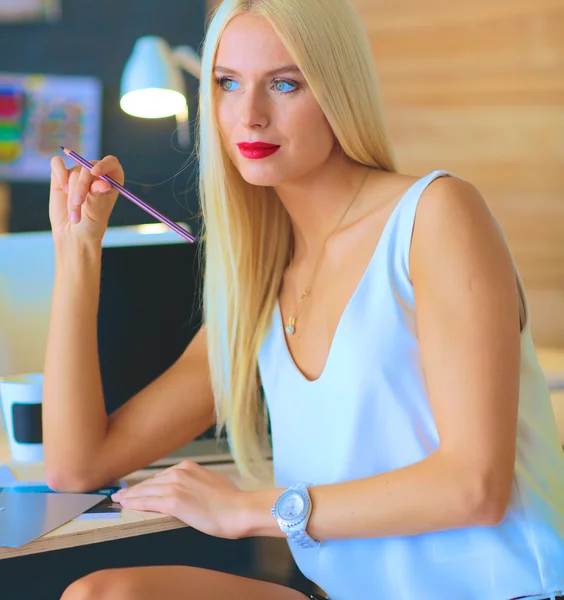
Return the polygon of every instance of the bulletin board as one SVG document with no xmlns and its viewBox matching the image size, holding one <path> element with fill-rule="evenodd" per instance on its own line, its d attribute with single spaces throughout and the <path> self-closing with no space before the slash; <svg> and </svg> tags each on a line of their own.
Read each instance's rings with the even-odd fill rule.
<svg viewBox="0 0 564 600">
<path fill-rule="evenodd" d="M 102 88 L 100 80 L 93 77 L 73 76 L 24 75 L 0 73 L 0 179 L 8 181 L 41 181 L 50 179 L 50 157 L 60 153 L 60 146 L 64 146 L 77 152 L 86 158 L 94 158 L 99 156 L 100 143 Z M 75 164 L 65 158 L 68 166 Z"/>
<path fill-rule="evenodd" d="M 4 24 L 11 23 L 20 23 L 42 21 L 54 22 L 59 20 L 61 16 L 61 0 L 0 0 L 0 23 Z"/>
</svg>

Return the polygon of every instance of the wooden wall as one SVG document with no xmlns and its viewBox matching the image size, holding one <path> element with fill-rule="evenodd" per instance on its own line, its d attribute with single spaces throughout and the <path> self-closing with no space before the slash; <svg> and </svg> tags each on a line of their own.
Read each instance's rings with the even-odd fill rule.
<svg viewBox="0 0 564 600">
<path fill-rule="evenodd" d="M 524 281 L 530 305 L 533 337 L 537 345 L 564 347 L 564 0 L 475 0 L 471 3 L 446 0 L 355 0 L 368 31 L 380 80 L 384 105 L 401 172 L 420 176 L 438 168 L 449 170 L 471 181 L 480 189 L 504 230 Z"/>
</svg>

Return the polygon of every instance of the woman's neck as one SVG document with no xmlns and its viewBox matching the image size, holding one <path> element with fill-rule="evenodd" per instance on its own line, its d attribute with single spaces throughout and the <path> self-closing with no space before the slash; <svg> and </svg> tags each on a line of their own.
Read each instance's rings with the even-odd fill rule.
<svg viewBox="0 0 564 600">
<path fill-rule="evenodd" d="M 352 161 L 342 153 L 334 153 L 316 172 L 310 172 L 300 180 L 286 183 L 276 188 L 277 194 L 288 213 L 292 222 L 295 242 L 294 254 L 302 258 L 317 256 L 327 238 L 351 202 L 356 197 L 341 226 L 346 226 L 347 222 L 354 220 L 354 214 L 358 211 L 365 182 L 370 168 Z"/>
</svg>

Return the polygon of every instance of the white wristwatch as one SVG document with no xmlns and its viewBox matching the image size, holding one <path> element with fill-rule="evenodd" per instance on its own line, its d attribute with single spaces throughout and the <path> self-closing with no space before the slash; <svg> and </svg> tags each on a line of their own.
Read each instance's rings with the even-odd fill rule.
<svg viewBox="0 0 564 600">
<path fill-rule="evenodd" d="M 308 535 L 306 531 L 307 524 L 312 510 L 312 504 L 308 489 L 311 484 L 300 483 L 289 487 L 280 495 L 271 511 L 273 515 L 276 519 L 281 529 L 286 535 L 289 542 L 296 544 L 303 548 L 311 548 L 320 546 L 320 541 L 315 540 Z"/>
</svg>

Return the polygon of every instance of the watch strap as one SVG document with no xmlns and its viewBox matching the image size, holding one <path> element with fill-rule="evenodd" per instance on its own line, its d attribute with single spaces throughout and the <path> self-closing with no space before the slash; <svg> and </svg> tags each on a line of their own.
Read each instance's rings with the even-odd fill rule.
<svg viewBox="0 0 564 600">
<path fill-rule="evenodd" d="M 290 542 L 294 543 L 303 548 L 311 548 L 316 547 L 320 545 L 319 541 L 315 540 L 304 530 L 293 530 L 287 531 L 287 537 Z"/>
</svg>

